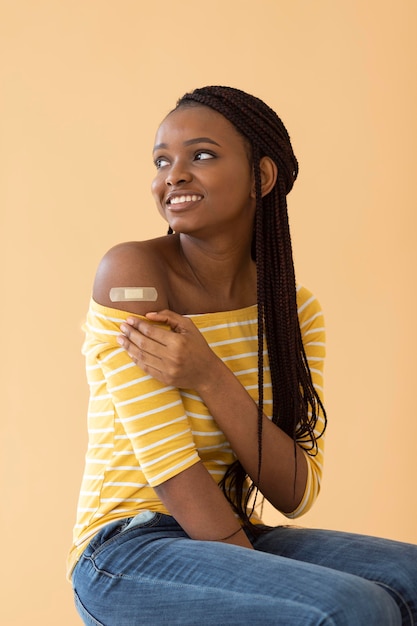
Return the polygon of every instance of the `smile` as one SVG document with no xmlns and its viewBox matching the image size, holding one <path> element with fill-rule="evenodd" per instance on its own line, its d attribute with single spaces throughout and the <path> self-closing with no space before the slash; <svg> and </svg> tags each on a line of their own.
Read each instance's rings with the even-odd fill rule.
<svg viewBox="0 0 417 626">
<path fill-rule="evenodd" d="M 173 197 L 168 200 L 168 204 L 174 205 L 187 202 L 194 202 L 202 199 L 202 196 L 194 194 L 192 195 L 185 195 L 177 196 Z"/>
</svg>

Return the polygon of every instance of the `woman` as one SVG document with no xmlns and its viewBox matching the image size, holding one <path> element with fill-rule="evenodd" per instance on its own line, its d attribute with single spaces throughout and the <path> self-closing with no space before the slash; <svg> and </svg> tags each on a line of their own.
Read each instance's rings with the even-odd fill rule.
<svg viewBox="0 0 417 626">
<path fill-rule="evenodd" d="M 84 350 L 91 393 L 89 411 L 89 445 L 69 566 L 77 607 L 86 624 L 122 625 L 190 624 L 194 625 L 291 624 L 381 625 L 417 623 L 417 550 L 415 546 L 342 533 L 287 527 L 269 528 L 262 524 L 255 504 L 264 497 L 291 519 L 307 511 L 319 493 L 326 419 L 322 396 L 324 333 L 322 312 L 312 293 L 295 283 L 286 201 L 299 169 L 286 129 L 275 113 L 259 99 L 229 87 L 206 87 L 185 95 L 158 128 L 154 150 L 156 173 L 152 188 L 157 208 L 169 224 L 169 235 L 150 241 L 120 244 L 106 254 L 98 269 L 87 323 Z"/>
</svg>

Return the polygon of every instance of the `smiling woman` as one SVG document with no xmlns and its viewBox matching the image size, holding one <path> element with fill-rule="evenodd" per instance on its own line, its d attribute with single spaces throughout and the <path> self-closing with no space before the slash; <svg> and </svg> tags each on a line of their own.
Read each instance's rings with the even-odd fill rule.
<svg viewBox="0 0 417 626">
<path fill-rule="evenodd" d="M 151 187 L 158 209 L 169 223 L 172 229 L 189 233 L 211 224 L 217 236 L 221 233 L 228 237 L 226 228 L 232 228 L 236 232 L 236 224 L 251 237 L 251 230 L 246 227 L 253 222 L 255 207 L 255 195 L 251 165 L 247 157 L 247 151 L 244 139 L 222 115 L 205 106 L 180 108 L 169 115 L 161 125 L 157 133 L 153 159 L 158 171 Z"/>
<path fill-rule="evenodd" d="M 154 152 L 156 171 L 152 189 L 157 208 L 169 225 L 169 234 L 153 240 L 120 244 L 108 252 L 99 265 L 87 320 L 84 349 L 91 392 L 88 417 L 89 443 L 68 570 L 73 583 L 76 605 L 86 624 L 125 626 L 140 624 L 218 624 L 349 625 L 413 624 L 417 622 L 417 548 L 413 545 L 352 534 L 264 525 L 253 502 L 263 497 L 290 519 L 307 512 L 318 496 L 323 466 L 324 436 L 327 421 L 323 398 L 324 324 L 320 305 L 309 290 L 295 283 L 286 199 L 298 174 L 298 164 L 286 129 L 277 114 L 256 97 L 228 87 L 206 87 L 185 95 L 157 129 Z"/>
</svg>

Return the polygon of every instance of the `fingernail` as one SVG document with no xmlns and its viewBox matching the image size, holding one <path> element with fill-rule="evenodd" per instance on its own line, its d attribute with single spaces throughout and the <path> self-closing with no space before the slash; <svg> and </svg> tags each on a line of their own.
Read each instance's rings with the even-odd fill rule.
<svg viewBox="0 0 417 626">
<path fill-rule="evenodd" d="M 117 339 L 117 343 L 118 341 L 119 345 L 123 346 L 124 344 L 124 337 L 122 336 L 118 336 Z"/>
</svg>

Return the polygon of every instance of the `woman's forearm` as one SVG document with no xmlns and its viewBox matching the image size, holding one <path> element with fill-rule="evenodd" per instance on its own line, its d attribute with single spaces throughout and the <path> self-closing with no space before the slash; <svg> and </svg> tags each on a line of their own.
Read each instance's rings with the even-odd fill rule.
<svg viewBox="0 0 417 626">
<path fill-rule="evenodd" d="M 260 478 L 258 482 L 258 407 L 236 377 L 222 361 L 218 360 L 206 374 L 205 380 L 197 390 L 210 412 L 229 441 L 236 455 L 248 474 L 271 504 L 284 513 L 289 513 L 296 509 L 305 492 L 308 470 L 304 452 L 290 437 L 274 424 L 264 414 L 262 428 L 262 461 Z"/>
<path fill-rule="evenodd" d="M 224 495 L 206 469 L 201 461 L 155 488 L 157 494 L 172 515 L 192 539 L 211 541 L 219 541 L 252 549 L 252 546 Z"/>
</svg>

